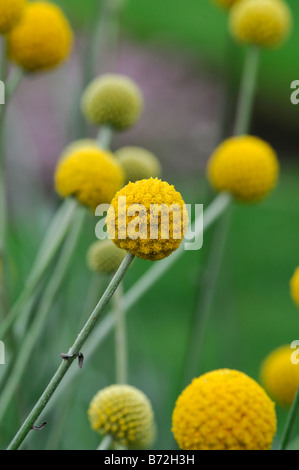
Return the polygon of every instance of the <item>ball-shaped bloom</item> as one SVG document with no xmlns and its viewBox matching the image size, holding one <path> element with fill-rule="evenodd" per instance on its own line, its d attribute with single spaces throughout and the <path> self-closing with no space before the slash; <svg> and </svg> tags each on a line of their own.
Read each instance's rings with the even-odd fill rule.
<svg viewBox="0 0 299 470">
<path fill-rule="evenodd" d="M 228 9 L 230 8 L 236 3 L 241 0 L 213 0 L 213 2 L 224 8 Z"/>
<path fill-rule="evenodd" d="M 295 271 L 293 277 L 292 277 L 290 282 L 291 294 L 293 300 L 297 306 L 298 308 L 299 306 L 299 266 Z"/>
<path fill-rule="evenodd" d="M 230 29 L 233 36 L 239 41 L 264 47 L 275 47 L 279 45 L 286 39 L 290 32 L 292 23 L 292 16 L 289 8 L 287 4 L 284 0 L 242 0 L 233 7 L 230 12 Z"/>
<path fill-rule="evenodd" d="M 73 154 L 75 151 L 83 149 L 89 147 L 95 148 L 99 148 L 99 146 L 97 142 L 97 140 L 93 139 L 92 139 L 85 138 L 74 141 L 65 147 L 62 153 L 61 154 L 60 158 L 65 158 Z"/>
<path fill-rule="evenodd" d="M 148 447 L 153 441 L 155 429 L 153 409 L 150 402 L 144 393 L 134 387 L 126 385 L 112 385 L 98 392 L 91 402 L 88 412 L 89 419 L 93 430 L 97 431 L 102 435 L 111 435 L 116 442 L 126 447 L 140 449 Z"/>
<path fill-rule="evenodd" d="M 126 183 L 135 182 L 140 180 L 145 179 L 160 177 L 161 173 L 161 165 L 157 157 L 147 150 L 139 147 L 134 147 L 125 147 L 118 150 L 115 154 L 119 162 L 123 168 L 126 175 Z"/>
<path fill-rule="evenodd" d="M 175 438 L 181 449 L 188 450 L 270 450 L 276 430 L 276 417 L 274 404 L 260 386 L 252 379 L 243 373 L 232 370 L 224 369 L 207 373 L 196 379 L 183 391 L 176 403 L 172 420 L 172 430 Z"/>
<path fill-rule="evenodd" d="M 279 172 L 279 165 L 276 153 L 270 145 L 264 141 L 256 137 L 250 136 L 241 136 L 228 139 L 221 144 L 215 151 L 211 157 L 208 164 L 208 176 L 212 185 L 216 190 L 230 192 L 238 200 L 242 202 L 257 202 L 263 199 L 273 190 L 277 183 Z"/>
<path fill-rule="evenodd" d="M 88 121 L 97 126 L 102 125 L 108 125 L 117 130 L 124 130 L 133 126 L 140 116 L 143 106 L 143 99 L 141 91 L 135 83 L 127 77 L 120 75 L 104 75 L 92 81 L 83 94 L 81 107 L 84 115 Z"/>
<path fill-rule="evenodd" d="M 15 27 L 21 18 L 25 10 L 26 0 L 0 0 L 0 34 L 7 34 L 11 29 Z"/>
<path fill-rule="evenodd" d="M 158 179 L 141 180 L 135 183 L 130 183 L 117 193 L 108 212 L 106 222 L 109 236 L 117 246 L 142 259 L 154 261 L 160 260 L 168 256 L 177 249 L 180 245 L 188 226 L 188 213 L 181 195 L 174 187 Z"/>
<path fill-rule="evenodd" d="M 283 406 L 290 406 L 294 400 L 299 383 L 299 364 L 294 364 L 291 359 L 294 350 L 289 345 L 285 345 L 271 352 L 264 361 L 261 367 L 260 375 L 262 384 L 274 401 Z"/>
<path fill-rule="evenodd" d="M 28 4 L 23 15 L 21 20 L 13 30 L 8 34 L 8 51 L 10 56 L 20 67 L 29 72 L 39 72 L 55 68 L 67 59 L 71 52 L 73 40 L 73 34 L 68 21 L 59 7 L 51 3 L 43 1 L 36 1 Z"/>
<path fill-rule="evenodd" d="M 124 174 L 122 169 L 115 158 L 110 152 L 88 146 L 80 149 L 71 154 L 66 158 L 62 158 L 58 163 L 55 173 L 55 184 L 56 190 L 61 197 L 67 197 L 74 196 L 82 204 L 94 209 L 101 204 L 109 204 L 117 191 L 123 186 L 124 180 Z"/>
<path fill-rule="evenodd" d="M 90 247 L 87 254 L 87 263 L 90 269 L 95 272 L 102 274 L 111 274 L 116 272 L 120 266 L 126 255 L 125 251 L 119 248 L 110 240 L 106 240 L 100 241 L 100 240 L 93 243 Z"/>
</svg>

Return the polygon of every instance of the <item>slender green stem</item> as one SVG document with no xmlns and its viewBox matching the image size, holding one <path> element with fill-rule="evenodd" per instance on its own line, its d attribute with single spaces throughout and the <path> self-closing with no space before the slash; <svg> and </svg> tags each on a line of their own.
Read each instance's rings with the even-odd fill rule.
<svg viewBox="0 0 299 470">
<path fill-rule="evenodd" d="M 132 254 L 128 253 L 106 290 L 104 294 L 97 305 L 73 344 L 68 353 L 68 359 L 64 359 L 30 414 L 18 432 L 9 446 L 7 450 L 17 450 L 21 445 L 44 409 L 60 384 L 62 380 L 81 351 L 82 347 L 96 325 L 107 305 L 111 299 L 131 264 L 134 258 Z"/>
<path fill-rule="evenodd" d="M 299 410 L 299 387 L 298 387 L 295 398 L 294 400 L 288 416 L 286 425 L 282 435 L 281 442 L 280 446 L 278 450 L 286 450 L 287 447 L 289 443 L 294 426 Z"/>
<path fill-rule="evenodd" d="M 52 305 L 55 298 L 68 269 L 76 248 L 84 222 L 86 213 L 84 209 L 80 208 L 77 213 L 74 221 L 71 227 L 70 234 L 66 241 L 66 245 L 56 266 L 50 281 L 44 293 L 38 312 L 33 321 L 21 345 L 20 349 L 20 353 L 17 358 L 6 385 L 1 393 L 0 402 L 0 423 L 7 409 L 10 404 L 19 385 L 28 364 L 34 348 L 47 318 Z"/>
<path fill-rule="evenodd" d="M 162 278 L 184 254 L 184 242 L 179 249 L 167 258 L 154 264 L 134 285 L 124 296 L 124 311 L 126 315 L 130 310 L 140 299 L 147 292 Z M 204 226 L 202 227 L 198 219 L 192 225 L 192 229 L 195 238 L 201 234 L 203 230 L 206 231 L 221 215 L 231 203 L 231 196 L 225 193 L 220 193 L 204 212 Z M 85 349 L 87 359 L 91 358 L 100 345 L 113 330 L 115 326 L 115 316 L 114 312 L 110 312 L 97 327 L 90 337 Z M 69 385 L 78 373 L 78 369 L 73 368 L 65 379 L 65 386 Z M 62 389 L 58 390 L 49 406 L 50 407 L 54 406 L 56 401 L 62 392 Z"/>
<path fill-rule="evenodd" d="M 256 90 L 258 73 L 259 69 L 260 49 L 255 46 L 249 46 L 246 53 L 245 61 L 239 95 L 237 111 L 234 132 L 235 136 L 246 134 L 250 131 L 250 125 L 254 103 L 255 94 Z"/>
<path fill-rule="evenodd" d="M 113 437 L 111 435 L 107 435 L 102 439 L 101 443 L 97 449 L 98 450 L 108 450 L 112 447 L 113 443 Z"/>
<path fill-rule="evenodd" d="M 73 218 L 77 205 L 76 200 L 68 200 L 63 203 L 62 211 L 54 219 L 48 232 L 53 234 L 52 241 L 47 234 L 45 241 L 50 240 L 47 249 L 45 243 L 43 245 L 45 248 L 44 252 L 40 251 L 33 269 L 29 277 L 29 279 L 23 291 L 5 319 L 0 326 L 0 336 L 2 339 L 21 313 L 26 304 L 34 293 L 38 285 L 38 284 L 46 270 L 55 256 L 64 239 L 69 228 L 70 223 Z M 53 229 L 54 227 L 57 227 L 56 234 Z M 63 219 L 61 217 L 63 213 Z"/>
<path fill-rule="evenodd" d="M 128 364 L 127 341 L 126 324 L 124 308 L 123 301 L 123 287 L 121 283 L 113 296 L 113 308 L 115 315 L 115 344 L 116 366 L 116 382 L 119 384 L 126 384 L 128 381 Z"/>
<path fill-rule="evenodd" d="M 106 126 L 102 126 L 102 127 L 99 132 L 98 135 L 97 139 L 100 147 L 105 150 L 109 149 L 110 148 L 113 135 L 113 131 L 111 127 L 107 125 Z"/>
</svg>

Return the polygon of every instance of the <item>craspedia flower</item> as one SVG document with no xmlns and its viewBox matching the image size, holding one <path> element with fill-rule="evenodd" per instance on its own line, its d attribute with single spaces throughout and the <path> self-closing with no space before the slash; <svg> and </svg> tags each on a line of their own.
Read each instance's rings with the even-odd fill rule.
<svg viewBox="0 0 299 470">
<path fill-rule="evenodd" d="M 154 416 L 151 404 L 145 394 L 134 387 L 126 385 L 112 385 L 100 391 L 91 401 L 88 413 L 92 429 L 98 432 L 102 435 L 111 435 L 116 442 L 126 447 L 140 449 L 148 447 L 152 443 L 155 432 Z"/>
<path fill-rule="evenodd" d="M 126 255 L 126 252 L 117 247 L 111 240 L 95 241 L 90 247 L 87 254 L 87 263 L 90 269 L 95 272 L 103 274 L 111 274 L 116 272 L 124 259 Z"/>
<path fill-rule="evenodd" d="M 262 384 L 274 401 L 283 406 L 290 406 L 294 400 L 299 383 L 299 364 L 292 364 L 291 357 L 294 351 L 290 347 L 290 345 L 285 345 L 271 352 L 264 361 L 261 367 L 260 375 Z"/>
<path fill-rule="evenodd" d="M 29 72 L 40 72 L 52 69 L 64 62 L 70 56 L 73 40 L 73 34 L 68 21 L 59 7 L 53 4 L 43 1 L 36 1 L 27 5 L 21 20 L 8 36 L 8 51 L 10 56 L 20 67 Z"/>
<path fill-rule="evenodd" d="M 231 10 L 230 15 L 230 29 L 233 36 L 239 41 L 264 47 L 274 47 L 279 45 L 286 39 L 290 32 L 292 23 L 292 16 L 289 8 L 286 2 L 282 0 L 242 0 L 235 5 Z"/>
<path fill-rule="evenodd" d="M 176 403 L 172 419 L 172 430 L 175 438 L 181 449 L 188 450 L 270 450 L 276 430 L 276 417 L 274 405 L 263 389 L 252 379 L 243 373 L 232 370 L 224 369 L 207 373 L 196 379 L 183 391 Z"/>
<path fill-rule="evenodd" d="M 24 12 L 26 4 L 26 0 L 0 0 L 0 34 L 7 34 L 11 29 L 15 27 L 21 18 Z"/>
<path fill-rule="evenodd" d="M 96 140 L 94 139 L 83 138 L 75 141 L 69 144 L 63 151 L 60 157 L 61 158 L 65 158 L 74 153 L 75 151 L 83 149 L 89 147 L 95 148 L 99 148 L 99 145 L 98 145 Z"/>
<path fill-rule="evenodd" d="M 124 130 L 134 125 L 141 113 L 143 106 L 143 100 L 141 91 L 133 81 L 127 77 L 120 75 L 104 75 L 92 81 L 83 94 L 82 99 L 82 111 L 88 121 L 95 125 L 109 125 L 117 130 Z"/>
<path fill-rule="evenodd" d="M 115 158 L 110 152 L 88 146 L 88 147 L 77 150 L 66 158 L 62 158 L 58 163 L 55 173 L 55 184 L 56 190 L 61 197 L 67 197 L 74 196 L 82 204 L 94 209 L 99 205 L 104 203 L 109 204 L 117 191 L 123 186 L 124 180 L 124 174 L 122 169 Z"/>
<path fill-rule="evenodd" d="M 292 277 L 290 282 L 291 294 L 292 298 L 298 308 L 299 306 L 299 266 L 295 271 L 293 277 Z"/>
<path fill-rule="evenodd" d="M 141 180 L 135 183 L 130 183 L 117 193 L 108 212 L 106 222 L 109 235 L 113 242 L 119 247 L 142 259 L 156 261 L 165 258 L 178 249 L 188 226 L 188 213 L 181 195 L 174 187 L 158 179 Z"/>
<path fill-rule="evenodd" d="M 208 164 L 208 177 L 213 187 L 218 191 L 226 191 L 231 193 L 237 200 L 248 203 L 257 202 L 263 199 L 273 190 L 277 183 L 279 172 L 279 165 L 276 153 L 270 145 L 264 141 L 256 137 L 250 136 L 241 136 L 228 139 L 221 144 L 215 151 L 211 157 Z"/>
<path fill-rule="evenodd" d="M 139 180 L 160 177 L 161 173 L 161 166 L 159 161 L 157 157 L 150 152 L 142 148 L 138 147 L 131 147 L 123 147 L 115 153 L 116 157 L 123 168 L 126 175 L 126 182 L 135 182 Z"/>
<path fill-rule="evenodd" d="M 240 0 L 213 0 L 214 3 L 218 4 L 218 5 L 227 9 L 231 8 L 232 6 Z"/>
</svg>

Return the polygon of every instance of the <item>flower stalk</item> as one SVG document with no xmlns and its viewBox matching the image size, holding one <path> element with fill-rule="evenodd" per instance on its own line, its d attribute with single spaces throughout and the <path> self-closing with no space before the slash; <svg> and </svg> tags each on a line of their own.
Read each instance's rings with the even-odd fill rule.
<svg viewBox="0 0 299 470">
<path fill-rule="evenodd" d="M 288 416 L 285 428 L 283 432 L 280 445 L 278 450 L 286 450 L 289 443 L 297 416 L 298 416 L 299 408 L 299 386 L 298 388 Z"/>
<path fill-rule="evenodd" d="M 7 450 L 18 450 L 48 403 L 73 363 L 81 352 L 82 348 L 98 321 L 101 317 L 105 309 L 130 266 L 134 258 L 132 254 L 128 253 L 106 290 L 99 302 L 92 313 L 70 349 L 40 398 L 24 423 L 12 441 Z"/>
</svg>

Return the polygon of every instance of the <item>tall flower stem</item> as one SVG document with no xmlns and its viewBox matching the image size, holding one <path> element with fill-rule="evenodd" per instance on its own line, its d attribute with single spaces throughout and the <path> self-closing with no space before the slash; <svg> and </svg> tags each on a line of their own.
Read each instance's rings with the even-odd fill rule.
<svg viewBox="0 0 299 470">
<path fill-rule="evenodd" d="M 280 445 L 278 450 L 286 450 L 287 447 L 289 443 L 294 426 L 296 418 L 297 418 L 299 410 L 299 387 L 298 387 L 295 398 L 293 402 L 288 416 L 286 425 L 282 436 Z"/>
<path fill-rule="evenodd" d="M 102 439 L 101 443 L 97 449 L 98 450 L 108 450 L 112 447 L 113 443 L 113 437 L 111 435 L 107 435 Z"/>
<path fill-rule="evenodd" d="M 236 117 L 234 131 L 235 136 L 246 134 L 250 131 L 250 126 L 252 115 L 258 75 L 260 58 L 260 49 L 255 46 L 249 46 L 246 53 L 245 61 L 239 95 Z"/>
<path fill-rule="evenodd" d="M 113 300 L 113 308 L 115 316 L 115 346 L 116 368 L 116 380 L 118 384 L 126 384 L 128 381 L 128 362 L 127 343 L 126 324 L 124 307 L 123 296 L 123 287 L 122 283 L 121 283 L 115 293 Z"/>
<path fill-rule="evenodd" d="M 198 374 L 200 362 L 200 357 L 202 350 L 206 327 L 207 326 L 214 296 L 224 253 L 230 225 L 231 211 L 226 211 L 222 215 L 213 240 L 207 266 L 202 281 L 201 287 L 198 291 L 195 304 L 196 308 L 194 313 L 189 336 L 187 343 L 187 351 L 183 366 L 183 371 L 181 375 L 182 382 L 180 388 L 184 387 L 192 378 Z M 258 48 L 254 46 L 250 46 L 247 50 L 241 80 L 234 130 L 234 136 L 242 135 L 249 132 L 254 102 L 259 66 L 259 60 L 260 52 Z"/>
<path fill-rule="evenodd" d="M 23 376 L 32 354 L 33 349 L 36 344 L 58 291 L 70 265 L 70 262 L 75 252 L 84 222 L 86 213 L 84 209 L 80 208 L 77 213 L 70 231 L 70 234 L 66 242 L 66 246 L 61 255 L 51 277 L 51 279 L 43 295 L 42 300 L 37 313 L 20 347 L 21 354 L 19 354 L 0 397 L 0 421 L 2 421 L 4 415 L 13 398 Z"/>
<path fill-rule="evenodd" d="M 42 412 L 48 403 L 73 363 L 81 352 L 81 350 L 86 341 L 93 330 L 97 322 L 101 317 L 107 305 L 111 299 L 131 264 L 134 258 L 132 254 L 128 253 L 106 290 L 104 294 L 97 305 L 73 344 L 67 354 L 69 359 L 64 359 L 43 393 L 26 420 L 18 432 L 9 446 L 7 450 L 17 450 L 21 445 L 34 425 Z"/>
<path fill-rule="evenodd" d="M 134 285 L 124 296 L 123 301 L 125 315 L 127 315 L 131 309 L 142 297 L 146 293 L 164 276 L 185 253 L 183 241 L 180 248 L 170 256 L 163 260 L 153 264 L 148 270 Z M 211 227 L 231 203 L 231 195 L 224 193 L 220 193 L 204 212 L 204 223 L 202 228 L 199 218 L 193 222 L 191 229 L 194 234 L 194 237 L 198 237 L 204 230 L 204 234 Z M 114 330 L 116 321 L 115 312 L 111 311 L 95 329 L 90 337 L 85 349 L 87 360 L 92 357 L 95 352 L 108 335 Z M 65 379 L 64 383 L 66 388 L 78 374 L 78 369 L 73 368 Z M 53 407 L 63 390 L 59 389 L 48 407 Z"/>
<path fill-rule="evenodd" d="M 47 268 L 53 260 L 65 237 L 77 207 L 77 202 L 74 200 L 66 200 L 54 218 L 52 223 L 42 245 L 42 248 L 39 252 L 36 260 L 23 291 L 5 319 L 0 326 L 0 337 L 3 338 L 14 322 L 22 312 L 23 309 L 34 293 L 39 283 Z"/>
</svg>

